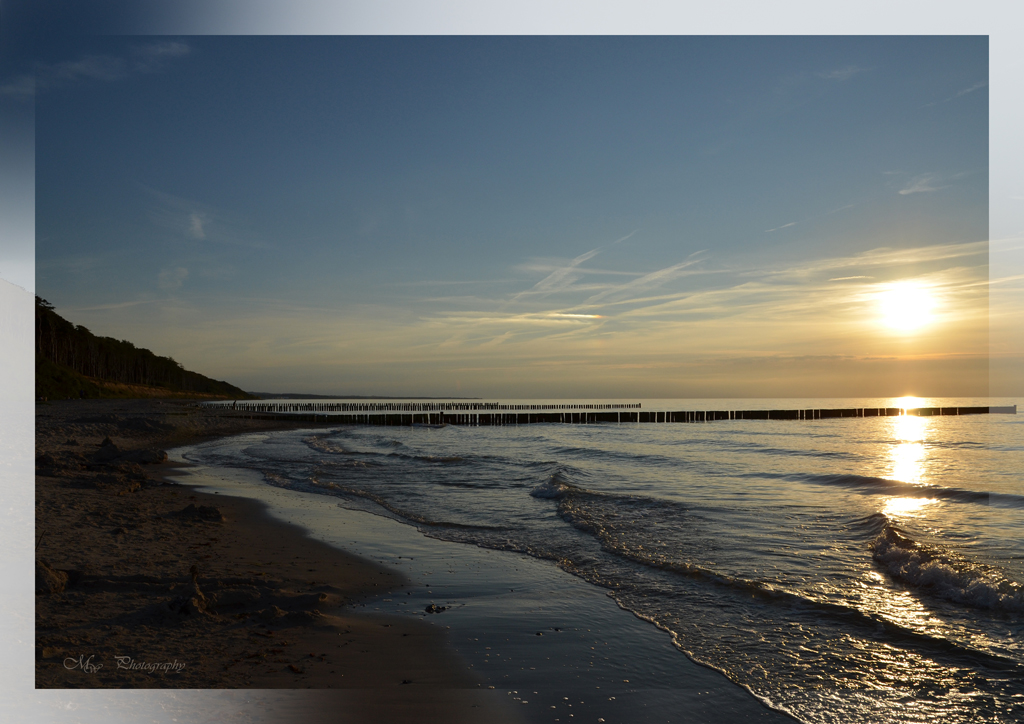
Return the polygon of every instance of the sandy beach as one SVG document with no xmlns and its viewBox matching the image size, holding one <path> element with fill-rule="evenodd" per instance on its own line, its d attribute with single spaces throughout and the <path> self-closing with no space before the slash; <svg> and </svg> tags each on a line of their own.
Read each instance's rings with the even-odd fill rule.
<svg viewBox="0 0 1024 724">
<path fill-rule="evenodd" d="M 331 720 L 396 720 L 479 721 L 484 702 L 474 691 L 482 685 L 446 645 L 437 628 L 408 617 L 356 614 L 349 605 L 366 596 L 402 588 L 402 574 L 308 538 L 301 528 L 270 519 L 257 501 L 198 493 L 167 480 L 166 448 L 222 435 L 283 427 L 288 424 L 228 417 L 169 401 L 73 401 L 38 404 L 36 420 L 36 688 L 345 689 L 344 708 L 317 706 Z"/>
</svg>

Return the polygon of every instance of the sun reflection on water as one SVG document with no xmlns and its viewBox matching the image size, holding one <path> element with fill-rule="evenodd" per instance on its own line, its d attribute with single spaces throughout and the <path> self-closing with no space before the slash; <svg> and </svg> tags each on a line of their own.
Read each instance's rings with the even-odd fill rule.
<svg viewBox="0 0 1024 724">
<path fill-rule="evenodd" d="M 901 518 L 914 517 L 925 507 L 936 502 L 938 499 L 930 498 L 893 497 L 886 500 L 884 504 L 881 512 L 891 518 Z"/>
<path fill-rule="evenodd" d="M 896 444 L 890 449 L 890 478 L 912 484 L 922 484 L 926 483 L 925 464 L 928 455 L 925 445 L 930 425 L 930 419 L 926 417 L 908 416 L 891 417 L 892 437 Z"/>
</svg>

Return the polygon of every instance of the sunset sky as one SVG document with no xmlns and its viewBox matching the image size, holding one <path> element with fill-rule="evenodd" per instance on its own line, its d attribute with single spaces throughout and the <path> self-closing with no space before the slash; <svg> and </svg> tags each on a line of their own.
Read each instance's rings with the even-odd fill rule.
<svg viewBox="0 0 1024 724">
<path fill-rule="evenodd" d="M 989 80 L 987 37 L 82 37 L 37 64 L 34 79 L 9 77 L 0 91 L 8 99 L 33 95 L 36 115 L 36 291 L 72 322 L 175 358 L 189 368 L 252 390 L 345 394 L 587 397 L 975 395 L 988 392 Z"/>
</svg>

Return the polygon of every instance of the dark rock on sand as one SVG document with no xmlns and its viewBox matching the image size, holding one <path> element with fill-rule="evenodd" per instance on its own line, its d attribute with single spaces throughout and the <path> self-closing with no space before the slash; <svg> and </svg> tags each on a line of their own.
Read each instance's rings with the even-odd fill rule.
<svg viewBox="0 0 1024 724">
<path fill-rule="evenodd" d="M 427 613 L 440 613 L 448 609 L 448 606 L 438 606 L 435 604 L 430 604 L 424 608 Z"/>
</svg>

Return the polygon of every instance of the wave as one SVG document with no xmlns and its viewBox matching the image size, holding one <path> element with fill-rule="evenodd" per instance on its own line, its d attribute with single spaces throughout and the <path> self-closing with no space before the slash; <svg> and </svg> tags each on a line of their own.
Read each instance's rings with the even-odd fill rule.
<svg viewBox="0 0 1024 724">
<path fill-rule="evenodd" d="M 864 460 L 865 456 L 858 452 L 837 450 L 820 450 L 780 447 L 760 442 L 740 439 L 718 438 L 696 438 L 690 441 L 690 444 L 729 449 L 746 453 L 777 455 L 783 457 L 804 457 L 847 460 Z M 779 434 L 771 434 L 770 438 L 778 438 Z"/>
<path fill-rule="evenodd" d="M 505 527 L 463 523 L 452 521 L 438 521 L 403 509 L 393 504 L 383 496 L 367 491 L 336 483 L 331 483 L 330 488 L 345 495 L 370 501 L 400 519 L 430 528 L 455 529 L 474 531 L 505 531 Z M 339 503 L 340 508 L 345 506 Z"/>
<path fill-rule="evenodd" d="M 933 485 L 921 485 L 885 478 L 852 474 L 803 474 L 777 473 L 744 473 L 736 477 L 782 480 L 842 487 L 860 492 L 908 497 L 930 498 L 1003 507 L 1024 508 L 1024 496 L 1007 493 L 995 493 L 958 488 Z"/>
<path fill-rule="evenodd" d="M 551 448 L 550 452 L 561 457 L 570 457 L 593 461 L 602 460 L 618 463 L 625 463 L 633 466 L 642 464 L 655 465 L 665 465 L 674 466 L 679 464 L 678 458 L 648 453 L 639 454 L 634 451 L 621 451 L 596 447 L 584 447 L 563 445 Z"/>
<path fill-rule="evenodd" d="M 391 453 L 387 456 L 407 460 L 415 461 L 432 464 L 457 464 L 467 462 L 466 458 L 456 455 L 445 456 L 441 455 L 424 455 L 401 453 Z"/>
<path fill-rule="evenodd" d="M 896 580 L 934 596 L 964 606 L 1019 614 L 1024 612 L 1024 586 L 1003 576 L 998 569 L 971 561 L 951 551 L 917 542 L 886 518 L 881 531 L 871 544 L 873 558 Z"/>
<path fill-rule="evenodd" d="M 574 486 L 560 478 L 556 473 L 548 480 L 531 490 L 530 495 L 533 497 L 543 499 L 559 499 L 574 489 Z"/>
<path fill-rule="evenodd" d="M 381 453 L 354 450 L 347 448 L 333 440 L 317 436 L 306 437 L 302 442 L 312 449 L 322 453 L 334 455 L 378 455 Z"/>
<path fill-rule="evenodd" d="M 752 580 L 718 571 L 708 566 L 682 560 L 674 553 L 662 554 L 657 543 L 644 535 L 650 526 L 672 526 L 676 531 L 685 526 L 696 528 L 702 521 L 683 505 L 675 502 L 633 495 L 617 495 L 585 490 L 555 476 L 532 491 L 533 497 L 557 499 L 559 515 L 576 529 L 593 535 L 604 551 L 630 563 L 714 587 L 730 595 L 738 596 L 738 602 L 755 599 L 767 605 L 784 607 L 795 614 L 805 612 L 834 621 L 842 626 L 854 626 L 872 637 L 882 630 L 893 639 L 921 646 L 952 661 L 984 662 L 988 666 L 1003 670 L 1020 671 L 1019 662 L 956 642 L 904 627 L 878 614 L 864 611 L 849 605 L 816 598 L 802 592 L 787 590 L 771 580 Z M 589 580 L 594 577 L 562 558 L 559 565 Z M 867 523 L 878 525 L 873 515 Z"/>
</svg>

